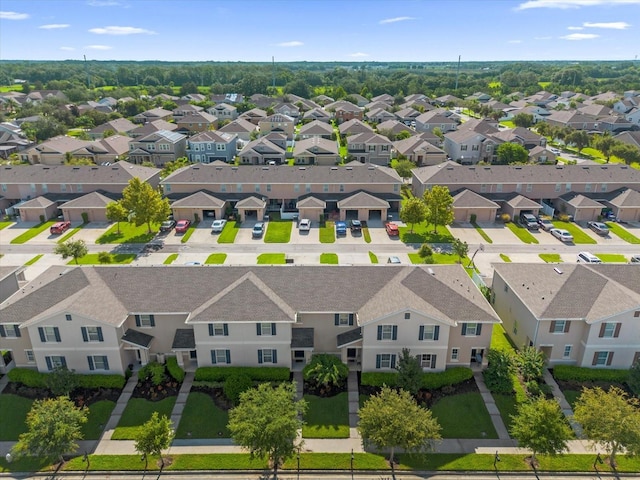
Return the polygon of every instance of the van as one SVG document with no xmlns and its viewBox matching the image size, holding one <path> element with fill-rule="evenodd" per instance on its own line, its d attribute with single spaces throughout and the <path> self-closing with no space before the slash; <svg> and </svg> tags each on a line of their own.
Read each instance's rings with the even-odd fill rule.
<svg viewBox="0 0 640 480">
<path fill-rule="evenodd" d="M 589 252 L 580 252 L 577 256 L 577 262 L 580 263 L 585 263 L 598 264 L 602 263 L 602 260 L 591 253 Z"/>
</svg>

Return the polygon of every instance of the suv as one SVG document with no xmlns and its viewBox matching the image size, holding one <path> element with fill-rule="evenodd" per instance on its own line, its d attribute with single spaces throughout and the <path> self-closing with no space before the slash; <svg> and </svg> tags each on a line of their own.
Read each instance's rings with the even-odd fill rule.
<svg viewBox="0 0 640 480">
<path fill-rule="evenodd" d="M 257 222 L 254 226 L 252 230 L 252 238 L 260 238 L 263 236 L 264 232 L 264 223 L 262 222 Z"/>
<path fill-rule="evenodd" d="M 361 220 L 351 220 L 350 223 L 350 229 L 352 233 L 353 234 L 362 232 L 361 231 L 362 225 L 360 221 Z"/>
<path fill-rule="evenodd" d="M 587 263 L 598 264 L 602 263 L 602 260 L 591 253 L 589 252 L 580 252 L 577 256 L 577 262 L 580 263 Z"/>
<path fill-rule="evenodd" d="M 335 223 L 336 235 L 346 235 L 347 227 L 347 226 L 346 222 L 342 221 L 338 221 Z"/>
<path fill-rule="evenodd" d="M 311 222 L 310 219 L 301 219 L 298 225 L 299 231 L 310 231 L 311 226 Z"/>
<path fill-rule="evenodd" d="M 390 222 L 385 225 L 385 227 L 386 231 L 389 236 L 399 236 L 399 232 L 397 224 L 393 223 L 394 222 Z"/>
<path fill-rule="evenodd" d="M 520 221 L 527 229 L 532 230 L 537 230 L 541 227 L 538 223 L 537 219 L 533 214 L 527 213 L 521 213 L 520 216 Z"/>
<path fill-rule="evenodd" d="M 58 222 L 51 226 L 50 229 L 50 234 L 60 234 L 64 232 L 69 229 L 71 225 L 71 221 L 61 221 L 63 222 Z"/>
<path fill-rule="evenodd" d="M 173 220 L 166 220 L 161 224 L 160 229 L 161 232 L 167 232 L 171 231 L 176 225 L 176 222 Z"/>
</svg>

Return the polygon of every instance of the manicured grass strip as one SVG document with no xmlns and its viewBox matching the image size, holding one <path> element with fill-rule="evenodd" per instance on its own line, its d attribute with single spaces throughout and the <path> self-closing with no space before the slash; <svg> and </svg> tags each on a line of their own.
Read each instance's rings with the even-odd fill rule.
<svg viewBox="0 0 640 480">
<path fill-rule="evenodd" d="M 492 244 L 493 242 L 492 240 L 486 233 L 477 223 L 473 222 L 472 223 L 472 224 L 476 230 L 480 235 L 487 243 Z"/>
<path fill-rule="evenodd" d="M 262 264 L 274 265 L 277 264 L 284 264 L 286 263 L 285 259 L 286 257 L 284 253 L 265 253 L 257 256 L 257 264 L 261 265 Z"/>
<path fill-rule="evenodd" d="M 525 228 L 520 226 L 513 222 L 508 222 L 505 224 L 523 243 L 530 244 L 539 244 L 538 240 Z"/>
<path fill-rule="evenodd" d="M 14 458 L 10 464 L 6 460 L 4 455 L 0 457 L 0 473 L 15 472 L 26 472 L 49 471 L 53 471 L 54 469 L 47 461 L 41 458 L 25 457 Z"/>
<path fill-rule="evenodd" d="M 335 233 L 334 222 L 328 220 L 325 224 L 320 226 L 319 231 L 319 237 L 320 243 L 335 243 Z"/>
<path fill-rule="evenodd" d="M 117 254 L 111 254 L 111 264 L 129 264 L 136 258 L 136 254 L 129 254 L 119 253 Z M 100 255 L 96 253 L 94 254 L 88 254 L 83 257 L 78 259 L 78 265 L 97 265 L 101 264 L 98 257 Z M 69 265 L 76 265 L 75 260 L 73 259 L 66 263 Z"/>
<path fill-rule="evenodd" d="M 562 260 L 560 254 L 552 253 L 543 253 L 538 255 L 540 258 L 547 263 L 562 263 Z"/>
<path fill-rule="evenodd" d="M 176 438 L 186 439 L 189 438 L 228 438 L 230 435 L 227 428 L 228 420 L 228 412 L 217 407 L 210 396 L 201 392 L 191 392 L 188 397 L 179 425 L 176 431 Z"/>
<path fill-rule="evenodd" d="M 334 253 L 322 253 L 320 256 L 320 263 L 323 264 L 333 264 L 337 265 L 339 263 L 338 260 L 338 255 Z"/>
<path fill-rule="evenodd" d="M 581 391 L 573 390 L 563 390 L 563 395 L 564 393 L 565 398 L 570 405 L 573 410 L 575 404 L 577 400 L 580 396 L 582 392 Z"/>
<path fill-rule="evenodd" d="M 512 341 L 508 336 L 505 331 L 502 325 L 494 324 L 492 331 L 492 335 L 491 339 L 490 348 L 509 352 L 516 353 L 516 348 Z"/>
<path fill-rule="evenodd" d="M 304 417 L 305 423 L 302 429 L 302 436 L 306 438 L 349 438 L 348 393 L 344 392 L 332 397 L 324 398 L 312 395 L 305 395 L 304 398 L 308 403 L 308 410 Z"/>
<path fill-rule="evenodd" d="M 205 262 L 205 264 L 215 264 L 219 265 L 224 263 L 227 257 L 227 253 L 215 253 L 210 255 L 209 255 Z"/>
<path fill-rule="evenodd" d="M 111 244 L 134 243 L 147 243 L 152 240 L 155 236 L 160 225 L 152 224 L 152 232 L 148 234 L 148 228 L 146 224 L 138 227 L 131 223 L 125 222 L 120 222 L 120 233 L 118 233 L 118 225 L 114 224 L 111 228 L 96 240 L 96 244 Z"/>
<path fill-rule="evenodd" d="M 264 243 L 289 243 L 291 235 L 292 230 L 293 222 L 289 220 L 279 221 L 275 220 L 271 220 L 267 223 L 267 227 L 264 239 Z"/>
<path fill-rule="evenodd" d="M 456 264 L 460 263 L 460 258 L 458 255 L 445 253 L 433 253 L 432 258 L 433 260 L 432 264 Z M 408 255 L 413 265 L 414 264 L 424 264 L 425 262 L 423 258 L 417 253 L 409 253 Z M 462 257 L 462 264 L 466 266 L 471 260 L 467 257 Z"/>
<path fill-rule="evenodd" d="M 178 258 L 179 254 L 175 253 L 173 253 L 168 256 L 163 263 L 163 264 L 167 265 L 171 264 Z"/>
<path fill-rule="evenodd" d="M 94 403 L 89 406 L 88 422 L 82 426 L 83 436 L 85 440 L 94 440 L 99 439 L 110 416 L 112 411 L 116 405 L 115 402 L 108 400 L 103 400 Z"/>
<path fill-rule="evenodd" d="M 597 244 L 596 240 L 592 238 L 585 232 L 576 224 L 571 222 L 565 222 L 557 220 L 553 220 L 552 222 L 555 228 L 564 229 L 568 231 L 572 234 L 574 240 L 573 241 L 574 244 Z"/>
<path fill-rule="evenodd" d="M 32 265 L 38 261 L 43 255 L 44 254 L 39 254 L 32 258 L 23 265 L 26 266 Z"/>
<path fill-rule="evenodd" d="M 48 229 L 57 222 L 53 221 L 48 221 L 37 225 L 28 229 L 27 231 L 15 238 L 10 241 L 11 244 L 23 244 L 30 240 L 41 233 Z"/>
<path fill-rule="evenodd" d="M 370 260 L 372 264 L 378 264 L 379 262 L 377 255 L 370 251 L 368 252 Z"/>
<path fill-rule="evenodd" d="M 371 238 L 370 233 L 368 227 L 364 227 L 362 228 L 362 232 L 365 242 L 367 243 L 371 243 Z"/>
<path fill-rule="evenodd" d="M 152 413 L 156 411 L 161 415 L 171 416 L 172 410 L 177 397 L 173 396 L 157 402 L 153 402 L 139 398 L 131 398 L 127 404 L 119 423 L 113 434 L 112 439 L 117 440 L 130 440 L 135 438 L 136 434 L 144 423 L 151 418 Z"/>
<path fill-rule="evenodd" d="M 193 234 L 199 223 L 200 222 L 195 222 L 197 223 L 192 223 L 184 234 L 181 239 L 181 243 L 187 243 L 190 238 L 192 234 Z"/>
<path fill-rule="evenodd" d="M 10 221 L 0 221 L 0 230 L 1 230 L 16 222 Z"/>
<path fill-rule="evenodd" d="M 310 470 L 349 470 L 351 466 L 351 453 L 302 453 L 300 457 L 300 468 Z M 366 453 L 354 453 L 353 464 L 354 470 L 384 470 L 388 469 L 388 463 L 382 455 Z M 297 460 L 295 457 L 285 462 L 283 468 L 287 470 L 295 470 L 297 467 Z"/>
<path fill-rule="evenodd" d="M 449 396 L 435 403 L 431 409 L 434 415 L 442 427 L 442 438 L 498 438 L 485 405 L 480 394 L 475 392 Z"/>
<path fill-rule="evenodd" d="M 631 244 L 640 244 L 640 239 L 618 224 L 613 222 L 606 222 L 606 224 L 609 228 L 610 232 L 616 235 L 623 240 Z"/>
<path fill-rule="evenodd" d="M 85 224 L 82 225 L 73 229 L 68 232 L 61 238 L 56 242 L 59 243 L 63 243 L 84 227 Z"/>
<path fill-rule="evenodd" d="M 453 241 L 454 237 L 446 227 L 438 226 L 436 234 L 432 225 L 424 222 L 413 226 L 413 233 L 409 227 L 399 227 L 399 233 L 401 241 L 405 243 L 450 243 Z"/>
<path fill-rule="evenodd" d="M 33 400 L 13 394 L 2 394 L 0 397 L 0 411 L 4 413 L 0 417 L 0 441 L 17 441 L 19 435 L 27 430 L 25 422 L 26 416 L 33 404 Z"/>
<path fill-rule="evenodd" d="M 230 244 L 234 243 L 236 237 L 239 231 L 240 227 L 240 223 L 233 221 L 228 221 L 225 226 L 222 232 L 218 235 L 217 243 L 224 244 Z"/>
<path fill-rule="evenodd" d="M 501 253 L 500 256 L 500 257 L 503 261 L 503 262 L 507 263 L 511 263 L 512 262 L 509 256 L 506 255 Z"/>
<path fill-rule="evenodd" d="M 498 408 L 501 417 L 508 431 L 510 431 L 511 427 L 512 420 L 511 416 L 517 414 L 517 407 L 516 400 L 514 395 L 498 394 L 492 394 L 495 401 L 496 407 Z"/>
<path fill-rule="evenodd" d="M 628 260 L 624 255 L 620 254 L 615 254 L 601 253 L 595 255 L 603 261 L 601 262 L 610 263 L 626 263 L 629 261 Z"/>
</svg>

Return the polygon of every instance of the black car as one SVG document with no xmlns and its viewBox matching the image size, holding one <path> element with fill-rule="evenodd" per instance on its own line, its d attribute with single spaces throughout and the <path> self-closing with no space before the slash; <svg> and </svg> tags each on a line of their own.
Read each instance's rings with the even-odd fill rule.
<svg viewBox="0 0 640 480">
<path fill-rule="evenodd" d="M 160 229 L 161 232 L 170 232 L 176 226 L 176 222 L 173 220 L 166 220 L 161 224 Z"/>
<path fill-rule="evenodd" d="M 350 223 L 350 229 L 352 233 L 360 233 L 361 231 L 362 225 L 360 221 L 358 220 L 351 220 Z"/>
</svg>

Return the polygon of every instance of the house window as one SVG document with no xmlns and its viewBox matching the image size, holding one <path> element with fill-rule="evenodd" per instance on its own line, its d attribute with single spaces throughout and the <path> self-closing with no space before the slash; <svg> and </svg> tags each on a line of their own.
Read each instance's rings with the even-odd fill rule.
<svg viewBox="0 0 640 480">
<path fill-rule="evenodd" d="M 460 148 L 461 151 L 467 151 L 467 145 L 465 144 L 466 145 L 461 145 Z"/>
<path fill-rule="evenodd" d="M 400 187 L 399 184 L 394 184 L 394 192 L 398 193 L 396 192 L 398 192 Z"/>
<path fill-rule="evenodd" d="M 635 311 L 634 314 L 634 318 L 639 318 L 640 316 L 640 311 Z"/>
<path fill-rule="evenodd" d="M 599 338 L 618 338 L 620 330 L 621 324 L 613 322 L 608 322 L 601 324 L 599 335 Z"/>
<path fill-rule="evenodd" d="M 82 327 L 82 334 L 84 342 L 103 342 L 103 337 L 102 328 L 97 326 L 89 326 L 85 327 Z"/>
<path fill-rule="evenodd" d="M 439 331 L 440 327 L 437 325 L 424 325 L 419 327 L 419 340 L 432 340 L 437 341 L 439 338 Z"/>
<path fill-rule="evenodd" d="M 565 186 L 565 190 L 566 192 L 570 192 L 572 187 L 572 184 L 568 182 Z"/>
<path fill-rule="evenodd" d="M 294 184 L 294 192 L 299 192 L 300 188 L 300 185 L 298 184 Z"/>
<path fill-rule="evenodd" d="M 378 325 L 378 331 L 377 340 L 397 340 L 397 325 Z"/>
<path fill-rule="evenodd" d="M 65 317 L 66 321 L 72 321 L 72 315 L 70 314 L 65 314 Z"/>
<path fill-rule="evenodd" d="M 339 192 L 344 192 L 344 186 L 345 185 L 341 184 L 339 186 Z"/>
<path fill-rule="evenodd" d="M 242 184 L 241 183 L 237 183 L 236 186 L 236 192 L 242 192 L 243 188 Z"/>
<path fill-rule="evenodd" d="M 586 183 L 585 186 L 585 192 L 591 192 L 592 184 L 590 183 Z"/>
<path fill-rule="evenodd" d="M 217 349 L 215 350 L 211 350 L 211 360 L 212 364 L 230 364 L 230 350 L 226 349 Z"/>
<path fill-rule="evenodd" d="M 226 144 L 222 144 L 218 143 L 217 145 L 216 143 L 216 151 L 226 151 Z"/>
<path fill-rule="evenodd" d="M 276 335 L 276 327 L 275 323 L 258 323 L 257 325 L 256 323 L 257 329 L 257 335 L 261 336 L 262 335 L 271 336 Z"/>
<path fill-rule="evenodd" d="M 140 315 L 136 315 L 136 326 L 141 327 L 153 327 L 155 326 L 155 322 L 154 315 L 144 314 Z"/>
<path fill-rule="evenodd" d="M 381 147 L 381 151 L 383 152 L 387 152 L 389 150 L 389 146 L 387 145 L 382 145 Z"/>
<path fill-rule="evenodd" d="M 555 186 L 555 192 L 560 192 L 561 190 L 561 183 L 556 183 Z"/>
<path fill-rule="evenodd" d="M 260 193 L 260 186 L 259 184 L 255 184 L 255 191 L 256 193 Z"/>
<path fill-rule="evenodd" d="M 224 323 L 212 323 L 208 325 L 209 335 L 210 336 L 228 336 L 228 324 Z"/>
<path fill-rule="evenodd" d="M 472 151 L 479 151 L 479 145 L 472 145 Z"/>
<path fill-rule="evenodd" d="M 418 359 L 422 368 L 428 368 L 432 369 L 436 368 L 436 357 L 438 357 L 434 354 L 421 354 L 423 355 L 418 355 Z"/>
<path fill-rule="evenodd" d="M 562 321 L 552 321 L 551 324 L 550 329 L 550 333 L 567 333 L 569 330 L 569 322 L 565 320 L 560 320 Z"/>
<path fill-rule="evenodd" d="M 329 192 L 329 185 L 327 184 L 323 184 L 323 192 Z"/>
<path fill-rule="evenodd" d="M 0 325 L 0 337 L 7 338 L 16 338 L 21 337 L 21 333 L 19 329 L 19 324 L 6 324 L 4 325 Z"/>
<path fill-rule="evenodd" d="M 496 185 L 496 191 L 497 193 L 501 193 L 503 190 L 503 184 L 500 183 Z"/>
<path fill-rule="evenodd" d="M 53 369 L 59 368 L 66 367 L 66 358 L 63 356 L 46 356 L 45 359 L 47 365 L 47 369 L 50 371 L 55 370 Z"/>
<path fill-rule="evenodd" d="M 44 343 L 51 342 L 60 342 L 61 340 L 58 327 L 39 327 L 38 329 L 41 341 Z"/>
<path fill-rule="evenodd" d="M 97 356 L 87 356 L 90 371 L 91 370 L 109 370 L 109 365 L 107 356 L 95 355 Z"/>
<path fill-rule="evenodd" d="M 533 185 L 529 183 L 530 184 L 527 184 L 526 188 L 526 192 L 531 192 L 533 188 Z"/>
<path fill-rule="evenodd" d="M 274 364 L 277 363 L 277 350 L 273 349 L 259 349 L 258 352 L 258 363 L 261 364 L 266 363 L 270 363 Z"/>
<path fill-rule="evenodd" d="M 345 313 L 338 313 L 340 314 L 335 314 L 335 325 L 340 326 L 344 326 L 353 325 L 353 314 Z"/>
<path fill-rule="evenodd" d="M 61 193 L 66 193 L 67 189 L 67 185 L 65 184 L 61 184 L 60 187 Z"/>
<path fill-rule="evenodd" d="M 271 184 L 267 184 L 266 186 L 266 190 L 267 192 L 271 192 Z"/>
<path fill-rule="evenodd" d="M 614 352 L 601 351 L 599 352 L 594 352 L 594 355 L 592 363 L 593 366 L 606 366 L 611 365 Z"/>
<path fill-rule="evenodd" d="M 405 312 L 404 317 L 405 320 L 409 320 L 411 317 L 411 313 L 409 312 Z"/>
<path fill-rule="evenodd" d="M 225 184 L 221 184 L 220 189 L 221 192 L 226 192 L 227 190 L 227 185 Z"/>
<path fill-rule="evenodd" d="M 451 361 L 458 361 L 459 359 L 459 349 L 457 348 L 452 348 L 451 353 Z"/>
<path fill-rule="evenodd" d="M 570 358 L 572 350 L 572 345 L 565 345 L 564 347 L 563 354 L 563 358 L 568 359 L 566 358 Z"/>
<path fill-rule="evenodd" d="M 600 189 L 601 192 L 607 192 L 608 188 L 607 184 L 606 183 L 602 183 L 604 184 L 601 184 Z"/>
<path fill-rule="evenodd" d="M 25 356 L 28 363 L 35 363 L 35 356 L 33 350 L 25 350 Z"/>
<path fill-rule="evenodd" d="M 395 368 L 395 364 L 396 356 L 395 354 L 377 354 L 376 357 L 376 369 L 386 369 Z"/>
<path fill-rule="evenodd" d="M 368 147 L 368 151 L 371 152 L 375 152 L 376 148 L 375 145 L 369 145 Z"/>
<path fill-rule="evenodd" d="M 516 186 L 516 192 L 521 192 L 522 186 L 522 184 L 521 183 L 517 183 Z"/>
<path fill-rule="evenodd" d="M 165 184 L 164 187 L 165 193 L 170 193 L 171 191 L 171 185 L 169 184 Z"/>
<path fill-rule="evenodd" d="M 487 184 L 481 184 L 481 193 L 485 193 L 487 190 Z"/>
<path fill-rule="evenodd" d="M 482 324 L 476 323 L 463 323 L 462 326 L 462 336 L 480 336 L 481 334 Z"/>
<path fill-rule="evenodd" d="M 311 191 L 311 184 L 305 184 L 305 191 L 306 193 L 310 193 Z"/>
<path fill-rule="evenodd" d="M 83 191 L 83 185 L 81 184 L 77 184 L 76 187 L 76 192 L 78 193 L 82 193 Z"/>
<path fill-rule="evenodd" d="M 7 185 L 5 184 L 1 184 L 1 188 L 2 192 L 7 192 Z"/>
</svg>

